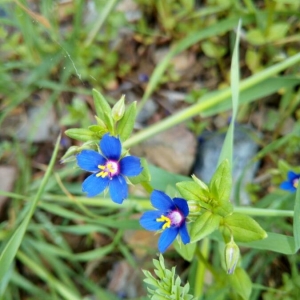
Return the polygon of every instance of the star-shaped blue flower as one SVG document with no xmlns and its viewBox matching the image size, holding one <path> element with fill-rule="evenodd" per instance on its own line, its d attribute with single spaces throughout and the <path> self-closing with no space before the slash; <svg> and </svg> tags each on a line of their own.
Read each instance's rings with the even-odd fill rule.
<svg viewBox="0 0 300 300">
<path fill-rule="evenodd" d="M 94 173 L 86 178 L 82 185 L 83 192 L 87 192 L 87 197 L 93 197 L 103 192 L 108 186 L 111 199 L 120 205 L 128 196 L 128 188 L 125 177 L 136 176 L 142 172 L 141 162 L 139 158 L 132 156 L 126 156 L 122 158 L 121 157 L 122 146 L 119 138 L 106 134 L 105 134 L 99 143 L 102 155 L 93 150 L 84 150 L 76 156 L 78 166 L 84 170 Z"/>
<path fill-rule="evenodd" d="M 140 220 L 140 225 L 147 230 L 154 231 L 163 230 L 158 242 L 158 248 L 161 253 L 165 252 L 166 250 L 175 239 L 178 234 L 179 234 L 183 243 L 186 244 L 190 242 L 190 238 L 187 229 L 186 222 L 186 218 L 189 213 L 189 208 L 185 199 L 179 198 L 175 198 L 172 200 L 169 196 L 162 192 L 154 189 L 150 197 L 153 207 L 157 209 L 153 211 L 148 211 L 143 214 Z"/>
<path fill-rule="evenodd" d="M 281 189 L 286 190 L 291 192 L 295 192 L 297 189 L 299 183 L 300 175 L 300 174 L 297 174 L 291 171 L 289 171 L 287 175 L 288 178 L 287 181 L 282 182 L 280 186 Z"/>
</svg>

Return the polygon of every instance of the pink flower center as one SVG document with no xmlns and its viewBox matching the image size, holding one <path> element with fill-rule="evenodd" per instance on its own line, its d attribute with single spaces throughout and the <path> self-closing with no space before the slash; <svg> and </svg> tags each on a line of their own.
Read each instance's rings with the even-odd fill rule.
<svg viewBox="0 0 300 300">
<path fill-rule="evenodd" d="M 119 166 L 118 162 L 110 160 L 108 160 L 105 165 L 98 165 L 98 167 L 101 171 L 95 175 L 98 177 L 100 177 L 104 178 L 108 176 L 110 179 L 114 176 L 118 174 L 119 174 Z"/>
<path fill-rule="evenodd" d="M 181 224 L 184 220 L 184 217 L 180 211 L 176 210 L 173 211 L 168 214 L 168 218 L 170 219 L 171 223 L 171 225 L 173 225 L 177 227 L 181 225 Z"/>
</svg>

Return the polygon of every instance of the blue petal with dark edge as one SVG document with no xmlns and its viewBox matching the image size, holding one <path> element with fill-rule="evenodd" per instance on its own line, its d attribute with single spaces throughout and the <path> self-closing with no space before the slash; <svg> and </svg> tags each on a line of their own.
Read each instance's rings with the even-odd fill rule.
<svg viewBox="0 0 300 300">
<path fill-rule="evenodd" d="M 150 198 L 152 205 L 159 210 L 165 212 L 176 209 L 176 208 L 173 202 L 170 197 L 163 192 L 156 190 L 154 190 L 151 195 Z"/>
<path fill-rule="evenodd" d="M 82 169 L 91 172 L 95 172 L 100 171 L 98 167 L 98 165 L 104 165 L 106 161 L 106 159 L 101 155 L 97 152 L 93 150 L 82 150 L 76 157 L 78 166 Z"/>
<path fill-rule="evenodd" d="M 107 177 L 104 178 L 100 177 L 96 177 L 96 174 L 92 174 L 83 181 L 82 188 L 83 192 L 87 192 L 87 196 L 90 197 L 96 196 L 97 195 L 104 191 L 104 190 L 108 185 L 109 178 Z"/>
<path fill-rule="evenodd" d="M 135 176 L 139 175 L 142 171 L 143 169 L 141 166 L 141 162 L 139 158 L 134 156 L 126 156 L 120 160 L 120 173 L 126 176 Z"/>
<path fill-rule="evenodd" d="M 165 252 L 166 250 L 171 244 L 175 239 L 178 233 L 178 231 L 179 229 L 175 227 L 171 227 L 164 230 L 161 235 L 158 242 L 158 248 L 161 253 Z"/>
<path fill-rule="evenodd" d="M 297 190 L 296 189 L 291 182 L 287 181 L 283 182 L 280 184 L 280 187 L 281 189 L 293 192 Z"/>
<path fill-rule="evenodd" d="M 100 142 L 100 148 L 104 156 L 108 159 L 118 161 L 120 157 L 121 153 L 121 144 L 120 139 L 110 135 L 107 132 L 102 138 Z"/>
<path fill-rule="evenodd" d="M 159 230 L 163 227 L 164 223 L 165 222 L 157 222 L 156 219 L 161 217 L 162 213 L 158 211 L 148 211 L 144 213 L 140 219 L 140 225 L 147 230 L 151 231 L 155 231 Z"/>
<path fill-rule="evenodd" d="M 116 176 L 115 176 L 110 180 L 109 185 L 109 190 L 111 198 L 115 203 L 121 204 L 128 196 L 128 187 L 126 181 L 124 177 L 120 175 Z"/>
<path fill-rule="evenodd" d="M 190 242 L 190 237 L 188 233 L 186 224 L 185 222 L 179 227 L 179 231 L 181 239 L 184 244 L 186 244 Z"/>
<path fill-rule="evenodd" d="M 173 199 L 174 203 L 179 210 L 183 213 L 184 217 L 187 217 L 189 213 L 189 208 L 186 200 L 181 198 L 175 198 Z"/>
<path fill-rule="evenodd" d="M 300 174 L 297 174 L 292 171 L 289 171 L 287 175 L 288 176 L 288 180 L 290 181 L 294 181 L 292 180 L 296 179 L 300 177 Z"/>
</svg>

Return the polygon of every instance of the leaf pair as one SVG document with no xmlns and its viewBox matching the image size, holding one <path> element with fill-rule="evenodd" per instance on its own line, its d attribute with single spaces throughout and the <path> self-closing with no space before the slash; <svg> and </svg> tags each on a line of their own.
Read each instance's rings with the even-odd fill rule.
<svg viewBox="0 0 300 300">
<path fill-rule="evenodd" d="M 90 141 L 98 141 L 105 133 L 110 132 L 111 134 L 119 136 L 123 142 L 128 139 L 131 134 L 133 130 L 136 116 L 136 102 L 133 102 L 125 109 L 124 96 L 111 108 L 106 99 L 102 95 L 101 93 L 94 89 L 93 91 L 93 95 L 96 113 L 97 124 L 91 126 L 87 129 L 83 128 L 79 128 L 69 129 L 65 131 L 66 135 L 70 137 L 79 141 L 85 142 Z"/>
<path fill-rule="evenodd" d="M 217 230 L 221 232 L 226 243 L 230 241 L 233 237 L 235 241 L 242 242 L 249 242 L 265 238 L 267 234 L 254 219 L 246 215 L 235 213 L 233 206 L 230 201 L 230 196 L 232 184 L 231 173 L 230 166 L 228 160 L 224 160 L 219 166 L 212 178 L 208 186 L 199 179 L 193 176 L 193 182 L 181 182 L 177 184 L 177 188 L 182 196 L 189 201 L 193 201 L 200 209 L 200 214 L 193 223 L 191 221 L 191 229 L 190 231 L 192 243 L 200 240 Z"/>
</svg>

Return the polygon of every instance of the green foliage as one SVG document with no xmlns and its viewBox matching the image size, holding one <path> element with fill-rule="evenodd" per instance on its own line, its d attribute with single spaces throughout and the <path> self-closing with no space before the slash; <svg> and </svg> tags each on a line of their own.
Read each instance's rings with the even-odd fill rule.
<svg viewBox="0 0 300 300">
<path fill-rule="evenodd" d="M 252 218 L 246 215 L 236 213 L 232 213 L 231 215 L 224 217 L 222 221 L 222 225 L 220 229 L 224 236 L 225 240 L 227 239 L 226 236 L 233 236 L 235 241 L 240 242 L 251 242 L 257 240 L 263 239 L 267 237 L 266 233 L 256 221 Z"/>
<path fill-rule="evenodd" d="M 175 275 L 175 266 L 170 270 L 165 268 L 164 259 L 162 255 L 160 255 L 158 260 L 153 259 L 153 263 L 156 269 L 154 271 L 157 277 L 156 279 L 149 271 L 143 270 L 145 277 L 144 282 L 149 285 L 148 289 L 148 293 L 149 299 L 154 300 L 159 300 L 170 299 L 174 300 L 178 299 L 187 300 L 197 300 L 192 295 L 188 294 L 189 290 L 189 285 L 188 283 L 181 287 L 181 281 L 180 277 Z"/>
<path fill-rule="evenodd" d="M 244 269 L 237 267 L 232 275 L 229 276 L 229 280 L 231 285 L 233 295 L 237 295 L 242 298 L 240 299 L 246 300 L 250 299 L 250 297 L 252 289 L 252 284 L 251 279 L 250 279 L 248 274 L 246 273 Z"/>
<path fill-rule="evenodd" d="M 126 141 L 129 137 L 131 134 L 133 130 L 136 116 L 137 113 L 136 108 L 136 102 L 132 102 L 134 103 L 131 103 L 127 109 L 126 109 L 124 114 L 117 125 L 116 131 L 122 141 Z"/>
<path fill-rule="evenodd" d="M 167 1 L 155 1 L 137 0 L 142 17 L 132 23 L 125 19 L 126 13 L 114 9 L 117 1 L 94 0 L 97 20 L 87 23 L 85 1 L 73 1 L 62 20 L 56 10 L 60 5 L 47 0 L 33 6 L 43 20 L 50 22 L 50 27 L 46 27 L 15 3 L 21 2 L 31 11 L 31 1 L 5 1 L 1 7 L 0 30 L 1 55 L 0 80 L 0 122 L 2 131 L 7 135 L 6 126 L 11 121 L 8 116 L 15 115 L 35 103 L 35 96 L 47 99 L 43 104 L 44 114 L 52 107 L 60 115 L 67 114 L 57 122 L 62 125 L 82 127 L 67 130 L 66 134 L 84 144 L 71 146 L 60 160 L 65 162 L 73 160 L 82 149 L 95 149 L 103 134 L 110 132 L 121 137 L 126 149 L 159 132 L 195 116 L 210 117 L 235 107 L 230 96 L 240 91 L 239 103 L 245 107 L 254 103 L 265 104 L 260 100 L 276 93 L 276 102 L 280 102 L 278 111 L 269 111 L 261 129 L 272 133 L 272 140 L 260 140 L 262 147 L 256 159 L 267 157 L 269 165 L 283 157 L 290 164 L 279 162 L 279 171 L 273 169 L 267 175 L 273 177 L 269 190 L 274 190 L 289 169 L 298 170 L 297 154 L 299 150 L 299 124 L 295 123 L 290 133 L 282 134 L 281 130 L 291 116 L 298 121 L 300 97 L 296 88 L 299 84 L 298 64 L 300 60 L 297 45 L 299 38 L 295 20 L 299 19 L 300 2 L 287 0 L 266 1 L 258 8 L 253 1 L 209 0 L 199 8 L 193 0 Z M 32 145 L 29 136 L 24 143 L 19 141 L 13 129 L 5 142 L 1 133 L 0 155 L 1 163 L 10 163 L 12 152 L 18 175 L 12 193 L 0 191 L 1 195 L 10 198 L 7 220 L 0 224 L 1 266 L 0 299 L 82 299 L 82 290 L 87 298 L 114 300 L 118 298 L 94 283 L 90 276 L 99 259 L 105 260 L 111 253 L 123 255 L 132 262 L 131 252 L 122 238 L 125 229 L 139 230 L 138 222 L 129 218 L 134 212 L 150 208 L 148 199 L 130 199 L 120 211 L 105 197 L 93 199 L 82 197 L 77 170 L 52 168 L 51 163 L 47 172 L 47 185 L 39 178 L 44 166 L 35 155 L 38 145 Z M 152 187 L 163 190 L 177 185 L 181 195 L 189 200 L 192 211 L 189 230 L 198 239 L 220 229 L 226 241 L 232 236 L 241 245 L 248 248 L 241 263 L 255 280 L 263 284 L 272 262 L 281 260 L 275 253 L 290 255 L 299 250 L 299 217 L 300 211 L 299 188 L 295 197 L 276 191 L 268 195 L 269 199 L 257 199 L 255 204 L 260 210 L 252 207 L 234 208 L 228 200 L 231 187 L 231 176 L 224 176 L 231 171 L 224 167 L 207 186 L 197 178 L 190 179 L 150 166 L 143 160 L 144 173 L 132 180 L 133 184 L 151 180 Z M 131 137 L 137 111 L 160 85 L 165 83 L 170 87 L 181 78 L 172 65 L 172 60 L 185 51 L 196 56 L 201 66 L 201 74 L 213 79 L 218 87 L 229 85 L 227 45 L 231 42 L 232 32 L 241 17 L 243 22 L 243 48 L 247 49 L 243 72 L 253 74 L 239 82 L 231 79 L 232 88 L 210 90 L 201 76 L 201 89 L 192 87 L 191 95 L 193 104 Z M 133 31 L 132 42 L 139 50 L 148 51 L 149 47 L 169 47 L 169 52 L 156 66 L 147 85 L 137 110 L 135 101 L 124 110 L 115 103 L 112 110 L 103 95 L 123 81 L 127 73 L 140 67 L 130 60 L 124 62 L 119 55 L 120 28 Z M 213 286 L 207 283 L 205 296 L 198 291 L 198 295 L 210 299 L 250 299 L 251 282 L 244 270 L 237 267 L 235 274 L 221 276 L 219 254 L 211 248 L 204 249 L 204 241 L 185 245 L 173 244 L 183 258 L 194 263 L 197 259 L 198 267 L 195 273 L 196 287 L 205 283 L 201 274 L 209 272 L 214 276 Z M 282 285 L 277 292 L 271 289 L 263 295 L 264 299 L 298 299 L 298 284 L 297 263 L 290 263 L 292 274 L 284 274 Z M 104 94 L 94 91 L 96 124 L 90 126 L 90 86 L 96 86 Z M 269 232 L 264 240 L 256 240 L 266 235 L 258 223 L 244 214 L 263 217 L 258 222 L 269 231 L 276 229 L 277 233 Z M 71 248 L 67 234 L 80 238 L 81 249 Z M 221 161 L 233 154 L 227 145 Z M 99 245 L 98 233 L 105 235 L 105 245 Z M 255 186 L 264 194 L 267 181 Z M 259 259 L 267 256 L 272 258 L 268 263 Z M 210 73 L 210 66 L 215 66 L 218 72 Z M 260 295 L 252 293 L 251 299 L 259 299 Z M 41 129 L 43 117 L 35 126 Z M 266 288 L 256 284 L 255 291 Z M 219 241 L 214 232 L 210 237 Z M 194 126 L 199 133 L 203 127 Z M 88 268 L 84 267 L 79 261 L 85 262 Z M 268 250 L 268 255 L 264 257 L 264 250 Z"/>
</svg>

